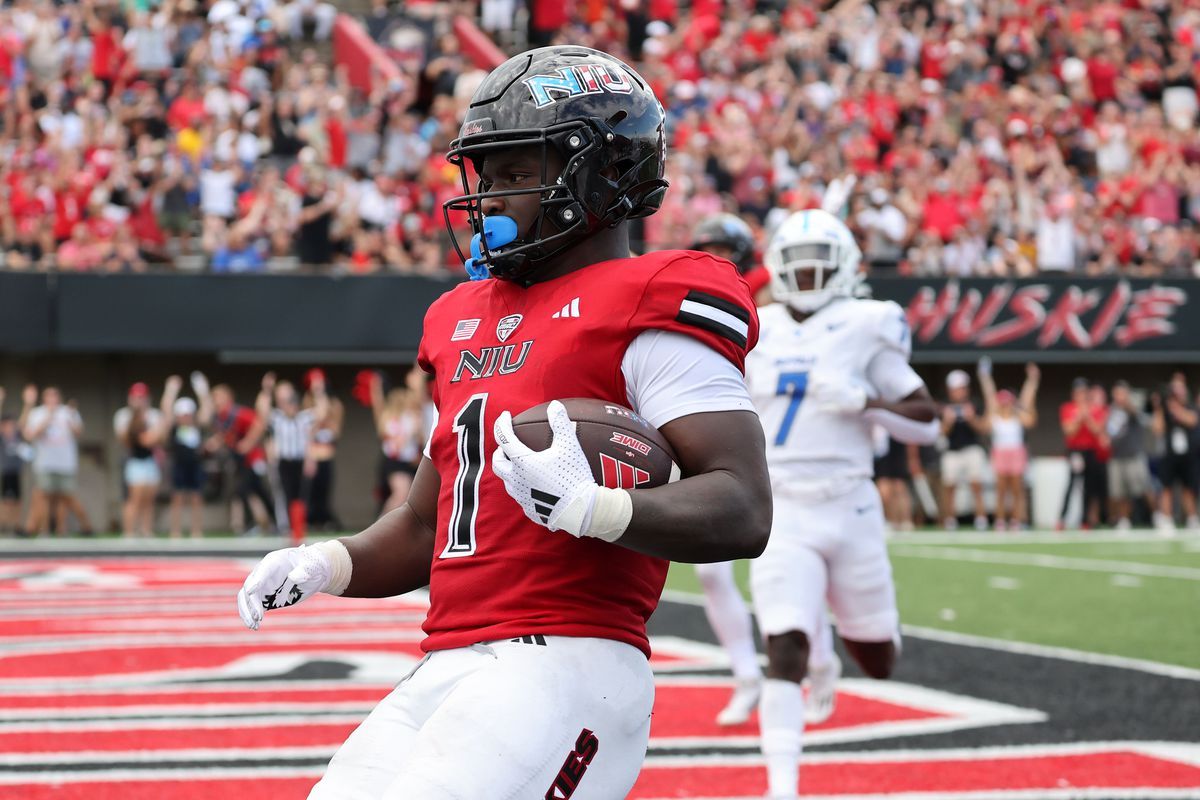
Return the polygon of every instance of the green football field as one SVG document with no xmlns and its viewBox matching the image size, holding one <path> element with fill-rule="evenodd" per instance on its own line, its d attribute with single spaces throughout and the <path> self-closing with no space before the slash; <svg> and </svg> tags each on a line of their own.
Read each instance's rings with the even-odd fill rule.
<svg viewBox="0 0 1200 800">
<path fill-rule="evenodd" d="M 1200 668 L 1200 536 L 1190 535 L 1168 540 L 1141 531 L 1126 536 L 1074 534 L 975 535 L 914 534 L 897 537 L 889 544 L 903 623 L 959 633 L 1053 646 Z M 700 592 L 692 567 L 673 564 L 667 588 L 685 592 Z M 738 579 L 745 590 L 748 563 L 737 564 Z"/>
</svg>

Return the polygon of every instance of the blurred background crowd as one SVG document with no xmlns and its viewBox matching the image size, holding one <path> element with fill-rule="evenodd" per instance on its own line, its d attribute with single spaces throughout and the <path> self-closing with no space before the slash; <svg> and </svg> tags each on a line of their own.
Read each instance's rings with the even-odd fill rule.
<svg viewBox="0 0 1200 800">
<path fill-rule="evenodd" d="M 1082 376 L 1072 380 L 1069 398 L 1057 406 L 1038 401 L 1041 372 L 1036 364 L 1027 364 L 1022 385 L 998 389 L 986 356 L 978 364 L 975 378 L 961 368 L 946 374 L 941 402 L 941 436 L 936 446 L 925 448 L 901 444 L 879 432 L 875 473 L 889 522 L 896 530 L 912 530 L 915 523 L 957 529 L 961 520 L 979 530 L 1026 530 L 1034 519 L 1030 501 L 1040 488 L 1048 497 L 1050 510 L 1042 525 L 1088 530 L 1107 526 L 1120 530 L 1151 526 L 1168 536 L 1180 526 L 1200 531 L 1196 497 L 1200 484 L 1200 406 L 1183 371 L 1167 372 L 1156 386 L 1134 387 L 1121 378 L 1108 385 Z M 1046 486 L 1058 473 L 1044 473 L 1034 478 L 1028 436 L 1042 415 L 1056 432 L 1057 455 L 1066 459 L 1068 477 L 1061 491 Z"/>
<path fill-rule="evenodd" d="M 460 273 L 443 224 L 441 202 L 460 191 L 443 155 L 481 72 L 451 32 L 456 13 L 470 15 L 502 45 L 585 43 L 626 58 L 653 84 L 669 114 L 672 149 L 666 205 L 640 232 L 646 249 L 687 246 L 695 219 L 723 209 L 743 217 L 761 240 L 788 212 L 816 206 L 832 191 L 862 241 L 869 268 L 915 275 L 1192 275 L 1200 255 L 1200 139 L 1195 135 L 1200 10 L 1182 0 L 994 0 L 841 0 L 822 13 L 814 3 L 628 0 L 619 3 L 495 0 L 472 3 L 356 3 L 344 10 L 316 0 L 90 0 L 78 3 L 17 0 L 0 7 L 0 237 L 7 268 L 118 271 L 158 268 L 246 272 L 309 267 L 343 272 Z M 356 90 L 328 53 L 336 11 L 359 11 L 366 30 L 398 68 L 395 76 Z"/>
<path fill-rule="evenodd" d="M 181 376 L 170 375 L 157 398 L 145 381 L 130 385 L 125 405 L 114 413 L 109 429 L 105 421 L 87 420 L 115 444 L 120 461 L 107 471 L 116 475 L 123 500 L 118 518 L 93 521 L 79 499 L 80 447 L 86 425 L 75 403 L 56 386 L 25 386 L 18 401 L 6 404 L 6 392 L 0 388 L 0 531 L 26 536 L 119 530 L 126 537 L 149 537 L 165 531 L 173 538 L 203 536 L 206 505 L 228 508 L 216 529 L 243 534 L 287 533 L 291 528 L 344 531 L 332 501 L 338 451 L 347 409 L 340 398 L 328 394 L 323 369 L 307 369 L 298 384 L 266 372 L 252 402 L 239 402 L 233 387 L 224 383 L 212 387 L 203 372 L 191 372 L 189 390 Z M 435 416 L 422 372 L 412 369 L 401 386 L 389 387 L 384 373 L 367 369 L 358 374 L 352 398 L 370 414 L 378 440 L 376 481 L 361 488 L 372 495 L 375 516 L 398 506 L 405 500 Z"/>
<path fill-rule="evenodd" d="M 130 385 L 125 405 L 109 420 L 83 420 L 73 401 L 54 386 L 28 386 L 8 403 L 0 387 L 0 532 L 33 535 L 118 531 L 129 537 L 201 535 L 208 530 L 246 534 L 281 534 L 293 529 L 346 530 L 332 500 L 346 421 L 371 426 L 377 445 L 373 454 L 351 447 L 344 458 L 373 462 L 372 479 L 355 486 L 351 495 L 369 495 L 372 518 L 404 502 L 435 418 L 421 371 L 412 368 L 392 387 L 383 371 L 360 370 L 346 402 L 327 390 L 326 374 L 317 367 L 304 371 L 295 383 L 266 372 L 255 398 L 238 398 L 228 383 L 211 386 L 203 373 L 168 377 L 159 393 L 142 381 Z M 1085 529 L 1153 526 L 1166 535 L 1180 526 L 1200 530 L 1196 499 L 1200 486 L 1200 404 L 1182 372 L 1164 373 L 1161 384 L 1136 388 L 1121 380 L 1107 386 L 1079 376 L 1073 383 L 1070 398 L 1056 409 L 1039 399 L 1040 369 L 1029 363 L 1021 386 L 998 387 L 984 358 L 973 376 L 961 368 L 948 372 L 941 397 L 942 435 L 936 447 L 903 446 L 877 430 L 875 473 L 889 523 L 896 530 L 912 530 L 915 525 L 1002 531 L 1027 529 L 1033 518 L 1031 500 L 1048 492 L 1053 526 Z M 79 500 L 80 442 L 87 426 L 89 438 L 109 440 L 117 457 L 105 470 L 121 487 L 122 507 L 108 519 L 92 519 Z M 1044 461 L 1069 464 L 1069 480 L 1060 488 L 1049 488 L 1044 479 L 1030 480 L 1032 460 L 1026 438 L 1041 416 L 1047 417 L 1059 449 Z"/>
</svg>

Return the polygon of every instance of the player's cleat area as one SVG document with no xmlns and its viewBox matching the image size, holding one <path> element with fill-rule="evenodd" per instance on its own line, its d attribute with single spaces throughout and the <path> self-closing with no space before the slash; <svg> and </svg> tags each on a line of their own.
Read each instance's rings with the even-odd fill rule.
<svg viewBox="0 0 1200 800">
<path fill-rule="evenodd" d="M 10 558 L 0 567 L 0 796 L 8 800 L 178 800 L 267 794 L 276 800 L 304 799 L 337 746 L 419 658 L 423 597 L 358 601 L 317 595 L 298 609 L 274 612 L 258 632 L 247 631 L 238 620 L 233 598 L 252 560 L 228 556 L 158 557 L 131 554 L 123 557 L 57 556 Z M 802 773 L 803 797 L 1014 798 L 1200 797 L 1200 752 L 1194 723 L 1200 683 L 1184 671 L 1175 676 L 910 637 L 896 681 L 841 680 L 833 716 L 807 730 Z M 631 798 L 760 798 L 766 789 L 754 717 L 739 725 L 719 726 L 716 719 L 734 688 L 697 606 L 666 601 L 652 622 L 657 694 L 649 756 Z"/>
<path fill-rule="evenodd" d="M 805 711 L 805 724 L 812 725 L 824 722 L 832 716 L 835 708 L 838 685 L 842 672 L 842 663 L 836 655 L 826 664 L 812 670 L 808 678 L 809 689 L 806 700 Z"/>
<path fill-rule="evenodd" d="M 757 679 L 736 680 L 733 690 L 726 704 L 718 714 L 716 718 L 717 724 L 724 727 L 746 724 L 751 718 L 757 708 L 761 693 L 761 681 Z"/>
</svg>

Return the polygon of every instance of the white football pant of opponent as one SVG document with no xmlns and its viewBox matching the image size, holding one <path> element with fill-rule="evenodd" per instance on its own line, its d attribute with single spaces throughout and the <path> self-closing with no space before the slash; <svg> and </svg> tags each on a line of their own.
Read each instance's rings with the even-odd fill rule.
<svg viewBox="0 0 1200 800">
<path fill-rule="evenodd" d="M 868 675 L 882 679 L 890 675 L 899 650 L 898 619 L 879 496 L 873 484 L 872 424 L 879 424 L 901 442 L 932 443 L 937 437 L 936 407 L 921 379 L 909 366 L 910 337 L 903 311 L 897 304 L 858 298 L 860 251 L 848 228 L 828 211 L 812 210 L 791 215 L 772 236 L 765 257 L 777 303 L 760 310 L 761 340 L 747 361 L 746 378 L 765 430 L 775 509 L 771 538 L 763 555 L 751 563 L 751 584 L 759 626 L 766 639 L 768 666 L 760 707 L 760 729 L 771 797 L 796 798 L 806 703 L 802 691 L 812 650 L 832 651 L 823 643 L 827 602 L 848 651 Z M 837 680 L 824 672 L 813 676 L 825 686 Z"/>
<path fill-rule="evenodd" d="M 717 716 L 715 721 L 722 726 L 735 726 L 747 722 L 760 701 L 763 675 L 754 641 L 753 626 L 750 611 L 736 583 L 733 561 L 696 565 L 696 572 L 703 590 L 705 612 L 710 625 L 729 659 L 735 687 L 727 703 Z M 831 624 L 823 612 L 817 635 L 810 650 L 808 669 L 810 689 L 805 708 L 805 722 L 817 725 L 832 716 L 836 699 L 836 682 L 841 673 L 841 664 L 833 645 Z"/>
</svg>

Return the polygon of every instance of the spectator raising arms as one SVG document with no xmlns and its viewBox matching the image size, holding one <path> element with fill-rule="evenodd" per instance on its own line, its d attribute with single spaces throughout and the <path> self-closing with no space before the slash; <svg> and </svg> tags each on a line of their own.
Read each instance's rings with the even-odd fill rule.
<svg viewBox="0 0 1200 800">
<path fill-rule="evenodd" d="M 991 458 L 996 481 L 995 526 L 997 530 L 1025 528 L 1028 523 L 1024 479 L 1028 458 L 1025 442 L 1025 432 L 1037 424 L 1036 399 L 1040 378 L 1040 371 L 1035 363 L 1026 364 L 1026 378 L 1018 397 L 1008 390 L 997 391 L 991 370 L 990 360 L 985 357 L 979 361 L 978 374 L 985 404 L 984 426 L 992 438 Z"/>
<path fill-rule="evenodd" d="M 26 527 L 31 534 L 40 535 L 48 531 L 52 513 L 55 519 L 57 536 L 65 535 L 68 512 L 74 514 L 84 535 L 93 536 L 92 527 L 85 510 L 77 497 L 78 450 L 77 441 L 83 430 L 83 422 L 73 403 L 64 405 L 60 389 L 51 385 L 42 390 L 42 404 L 36 406 L 38 391 L 36 386 L 30 385 L 23 392 L 23 408 L 20 424 L 24 438 L 34 446 L 33 466 L 35 481 L 35 490 L 32 497 Z"/>
<path fill-rule="evenodd" d="M 1173 502 L 1177 484 L 1181 503 L 1189 528 L 1200 528 L 1195 496 L 1196 472 L 1193 453 L 1194 437 L 1200 418 L 1192 399 L 1183 372 L 1175 372 L 1163 397 L 1153 395 L 1153 429 L 1155 434 L 1165 440 L 1165 450 L 1159 465 L 1159 476 L 1161 485 L 1159 529 L 1166 535 L 1174 531 L 1175 512 Z"/>
<path fill-rule="evenodd" d="M 172 492 L 170 510 L 170 538 L 180 538 L 182 534 L 182 514 L 184 503 L 188 505 L 190 512 L 190 532 L 193 539 L 203 536 L 202 519 L 202 494 L 205 478 L 203 466 L 206 433 L 213 416 L 213 403 L 206 377 L 198 371 L 191 374 L 191 385 L 200 403 L 188 397 L 179 397 L 169 404 L 164 393 L 162 411 L 164 428 L 169 431 L 168 442 L 172 464 Z"/>
<path fill-rule="evenodd" d="M 941 458 L 944 527 L 950 531 L 957 526 L 955 498 L 958 485 L 965 481 L 969 485 L 973 501 L 975 529 L 983 530 L 987 527 L 986 511 L 983 498 L 982 485 L 986 463 L 986 455 L 978 437 L 985 431 L 985 425 L 969 395 L 970 377 L 964 370 L 953 370 L 946 378 L 948 401 L 943 408 L 941 431 L 946 440 L 946 449 Z"/>
<path fill-rule="evenodd" d="M 149 388 L 144 382 L 137 382 L 130 387 L 127 397 L 128 405 L 118 410 L 114 416 L 113 425 L 115 435 L 126 451 L 123 472 L 126 494 L 122 517 L 124 537 L 153 537 L 154 507 L 161 476 L 155 452 L 156 447 L 162 442 L 165 431 L 162 424 L 162 413 L 151 405 Z M 173 401 L 182 382 L 173 375 L 168 381 L 162 402 Z"/>
<path fill-rule="evenodd" d="M 383 507 L 384 513 L 399 507 L 406 499 L 421 456 L 421 449 L 424 437 L 422 415 L 422 394 L 409 387 L 392 389 L 384 399 L 381 375 L 376 375 L 371 385 L 371 399 L 377 431 L 382 443 L 383 457 L 381 468 L 381 483 L 386 496 Z"/>
</svg>

